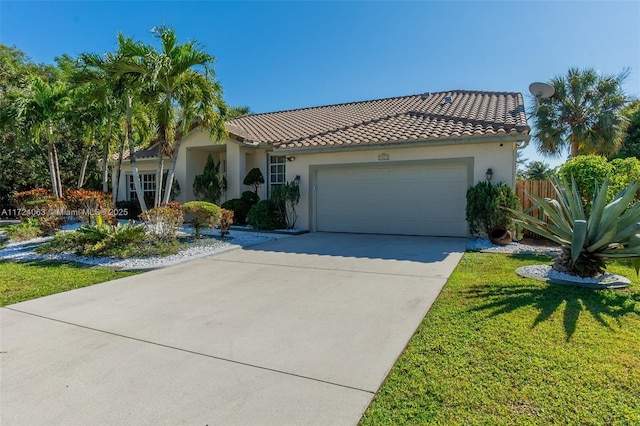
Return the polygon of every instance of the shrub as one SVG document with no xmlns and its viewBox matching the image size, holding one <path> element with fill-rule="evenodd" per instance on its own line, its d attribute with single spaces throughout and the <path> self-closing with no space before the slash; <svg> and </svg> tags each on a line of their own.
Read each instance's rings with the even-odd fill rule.
<svg viewBox="0 0 640 426">
<path fill-rule="evenodd" d="M 39 226 L 38 220 L 34 219 L 27 219 L 19 224 L 6 227 L 4 230 L 4 234 L 12 240 L 17 241 L 25 241 L 36 238 L 43 235 L 43 233 Z"/>
<path fill-rule="evenodd" d="M 141 225 L 129 224 L 120 224 L 116 226 L 105 223 L 98 214 L 95 225 L 83 225 L 75 231 L 57 233 L 51 242 L 39 246 L 36 251 L 40 253 L 61 253 L 72 251 L 77 255 L 94 256 L 113 256 L 122 257 L 137 256 L 149 254 L 155 254 L 166 251 L 166 246 L 162 244 L 154 245 L 145 241 L 146 235 L 145 227 Z"/>
<path fill-rule="evenodd" d="M 512 211 L 523 227 L 539 234 L 561 245 L 563 250 L 553 263 L 554 269 L 583 277 L 592 277 L 603 273 L 606 267 L 606 260 L 614 258 L 628 258 L 632 260 L 637 273 L 640 266 L 640 203 L 636 203 L 629 207 L 640 187 L 640 183 L 635 182 L 614 196 L 614 200 L 607 204 L 607 195 L 610 179 L 606 179 L 600 188 L 596 188 L 593 194 L 590 214 L 586 212 L 575 180 L 570 186 L 564 178 L 560 180 L 552 179 L 557 199 L 543 199 L 534 195 L 529 196 L 549 219 L 551 223 L 529 216 L 521 212 Z"/>
<path fill-rule="evenodd" d="M 607 177 L 610 176 L 613 170 L 612 166 L 605 157 L 594 155 L 581 155 L 573 158 L 562 165 L 559 170 L 558 175 L 569 181 L 573 178 L 577 185 L 583 204 L 588 207 L 589 202 L 596 186 L 602 184 Z"/>
<path fill-rule="evenodd" d="M 234 219 L 234 212 L 223 208 L 220 211 L 220 232 L 222 237 L 223 237 L 229 234 L 229 231 Z"/>
<path fill-rule="evenodd" d="M 140 215 L 141 220 L 145 222 L 146 227 L 149 234 L 159 241 L 170 241 L 175 239 L 178 231 L 183 223 L 183 213 L 180 204 L 174 202 L 161 205 L 151 209 Z"/>
<path fill-rule="evenodd" d="M 613 159 L 610 163 L 612 167 L 612 172 L 610 178 L 611 188 L 608 192 L 608 200 L 613 199 L 614 195 L 623 190 L 635 181 L 640 181 L 640 162 L 635 156 L 623 159 Z"/>
<path fill-rule="evenodd" d="M 224 202 L 221 207 L 228 210 L 233 211 L 234 215 L 234 223 L 239 225 L 246 224 L 246 218 L 249 211 L 251 207 L 247 202 L 242 199 L 231 199 Z"/>
<path fill-rule="evenodd" d="M 250 207 L 254 205 L 260 201 L 260 197 L 255 193 L 250 191 L 244 191 L 241 196 L 241 199 L 247 203 Z"/>
<path fill-rule="evenodd" d="M 274 187 L 271 194 L 271 199 L 276 205 L 280 211 L 281 216 L 287 228 L 291 229 L 294 227 L 298 217 L 294 207 L 299 203 L 300 196 L 299 185 L 297 181 L 293 181 Z"/>
<path fill-rule="evenodd" d="M 226 179 L 224 177 L 220 180 L 219 173 L 220 162 L 215 164 L 212 156 L 209 154 L 202 174 L 195 176 L 193 184 L 193 191 L 196 196 L 197 197 L 213 203 L 218 203 L 222 195 L 227 189 Z"/>
<path fill-rule="evenodd" d="M 71 211 L 73 215 L 77 216 L 84 222 L 88 224 L 92 223 L 94 217 L 100 215 L 107 223 L 115 223 L 115 218 L 113 214 L 113 207 L 112 196 L 110 193 L 96 190 L 77 189 L 68 191 L 65 200 L 68 207 Z"/>
<path fill-rule="evenodd" d="M 276 204 L 271 200 L 262 200 L 252 207 L 247 216 L 247 222 L 255 229 L 263 229 L 268 230 L 285 228 L 286 224 L 282 216 L 281 211 Z"/>
<path fill-rule="evenodd" d="M 52 193 L 48 190 L 43 188 L 37 188 L 32 190 L 20 192 L 13 195 L 13 199 L 16 206 L 19 210 L 28 210 L 38 208 L 41 203 L 45 201 L 50 199 L 55 198 Z"/>
<path fill-rule="evenodd" d="M 142 212 L 140 204 L 137 200 L 130 200 L 128 201 L 120 201 L 116 202 L 116 208 L 115 210 L 117 218 L 122 219 L 126 219 L 133 220 L 137 219 Z"/>
<path fill-rule="evenodd" d="M 31 219 L 36 219 L 40 228 L 44 234 L 49 235 L 61 227 L 66 208 L 63 201 L 55 198 L 48 190 L 42 188 L 38 188 L 33 190 L 21 192 L 14 195 L 14 202 L 19 210 L 18 216 L 20 220 Z"/>
<path fill-rule="evenodd" d="M 243 180 L 243 184 L 254 188 L 254 193 L 257 195 L 258 188 L 265 183 L 264 176 L 259 168 L 252 168 L 247 174 Z"/>
<path fill-rule="evenodd" d="M 184 204 L 183 209 L 184 213 L 190 215 L 190 222 L 195 230 L 195 238 L 199 238 L 201 229 L 208 227 L 214 227 L 220 223 L 220 207 L 214 204 L 203 201 L 192 201 Z"/>
<path fill-rule="evenodd" d="M 513 236 L 520 239 L 520 231 L 513 220 L 513 214 L 505 208 L 517 211 L 520 207 L 520 201 L 513 190 L 505 184 L 501 183 L 494 185 L 489 182 L 482 181 L 467 190 L 467 194 L 466 219 L 469 225 L 470 232 L 475 235 L 486 233 L 491 229 L 498 226 L 502 226 L 509 230 Z"/>
</svg>

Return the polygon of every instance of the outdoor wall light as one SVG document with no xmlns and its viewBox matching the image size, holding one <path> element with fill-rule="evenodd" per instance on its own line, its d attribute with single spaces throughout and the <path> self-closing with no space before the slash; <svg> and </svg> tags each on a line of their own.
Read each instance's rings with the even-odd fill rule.
<svg viewBox="0 0 640 426">
<path fill-rule="evenodd" d="M 301 178 L 300 175 L 296 175 L 294 179 L 294 180 L 298 185 L 299 183 Z"/>
<path fill-rule="evenodd" d="M 287 157 L 286 160 L 290 162 L 296 161 L 295 160 L 295 156 L 290 156 L 292 157 Z"/>
<path fill-rule="evenodd" d="M 487 181 L 491 181 L 494 173 L 492 169 L 493 168 L 488 168 L 486 172 L 486 179 Z"/>
</svg>

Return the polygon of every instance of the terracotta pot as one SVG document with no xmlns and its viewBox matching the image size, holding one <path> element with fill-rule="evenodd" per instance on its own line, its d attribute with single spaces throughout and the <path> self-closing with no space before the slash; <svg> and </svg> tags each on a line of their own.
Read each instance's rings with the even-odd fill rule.
<svg viewBox="0 0 640 426">
<path fill-rule="evenodd" d="M 489 230 L 488 234 L 490 241 L 494 244 L 501 245 L 505 245 L 509 244 L 512 240 L 512 236 L 510 232 L 506 228 L 502 226 L 497 226 Z"/>
</svg>

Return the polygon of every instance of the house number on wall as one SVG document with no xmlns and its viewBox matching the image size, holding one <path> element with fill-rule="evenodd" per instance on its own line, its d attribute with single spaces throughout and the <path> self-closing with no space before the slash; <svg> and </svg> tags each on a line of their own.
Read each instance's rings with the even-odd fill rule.
<svg viewBox="0 0 640 426">
<path fill-rule="evenodd" d="M 385 153 L 382 153 L 378 155 L 378 160 L 380 161 L 384 161 L 389 160 L 389 155 Z"/>
</svg>

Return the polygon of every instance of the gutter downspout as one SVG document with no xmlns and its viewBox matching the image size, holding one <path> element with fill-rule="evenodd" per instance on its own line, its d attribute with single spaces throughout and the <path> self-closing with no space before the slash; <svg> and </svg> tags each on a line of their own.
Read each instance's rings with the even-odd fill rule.
<svg viewBox="0 0 640 426">
<path fill-rule="evenodd" d="M 514 178 L 514 180 L 512 184 L 513 189 L 515 190 L 516 186 L 517 174 L 517 151 L 522 150 L 523 150 L 529 145 L 530 141 L 530 139 L 525 139 L 527 140 L 518 141 L 515 143 L 515 147 L 516 155 L 514 155 L 513 166 L 513 171 L 512 175 Z"/>
</svg>

